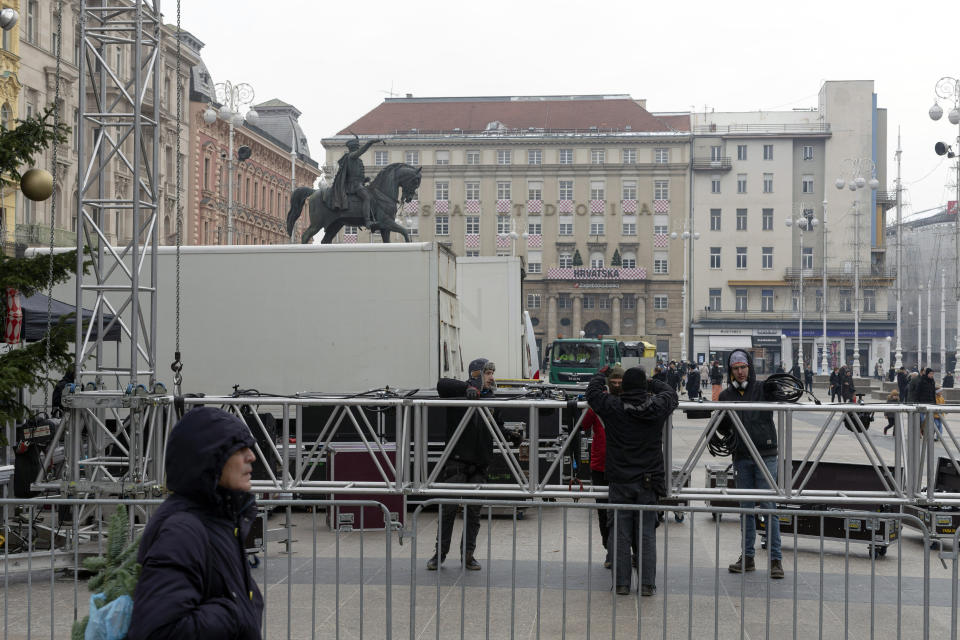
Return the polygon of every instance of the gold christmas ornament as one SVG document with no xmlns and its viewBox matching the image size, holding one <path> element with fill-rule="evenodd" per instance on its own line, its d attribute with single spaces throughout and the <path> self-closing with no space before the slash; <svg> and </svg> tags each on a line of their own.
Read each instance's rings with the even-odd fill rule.
<svg viewBox="0 0 960 640">
<path fill-rule="evenodd" d="M 22 175 L 20 186 L 24 196 L 33 201 L 43 201 L 47 199 L 52 195 L 53 189 L 53 178 L 50 172 L 43 169 L 30 169 Z"/>
</svg>

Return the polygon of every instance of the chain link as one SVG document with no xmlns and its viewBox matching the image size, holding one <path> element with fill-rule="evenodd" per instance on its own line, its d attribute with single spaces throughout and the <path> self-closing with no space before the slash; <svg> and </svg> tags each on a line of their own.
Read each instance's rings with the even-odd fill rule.
<svg viewBox="0 0 960 640">
<path fill-rule="evenodd" d="M 182 369 L 180 346 L 181 314 L 181 254 L 183 215 L 181 199 L 183 172 L 181 149 L 182 115 L 183 105 L 183 84 L 181 76 L 182 55 L 181 46 L 181 0 L 177 0 L 176 47 L 176 72 L 177 94 L 176 133 L 176 262 L 175 305 L 175 359 L 171 367 L 174 372 L 174 395 L 181 395 Z"/>
<path fill-rule="evenodd" d="M 60 97 L 62 72 L 62 22 L 63 0 L 58 0 L 56 16 L 56 52 L 54 119 L 54 126 L 55 136 L 52 143 L 51 171 L 53 184 L 49 222 L 50 227 L 49 244 L 47 305 L 47 323 L 45 341 L 45 376 L 49 381 L 50 371 L 52 312 L 53 276 L 55 233 L 55 225 L 57 209 L 58 165 L 59 144 L 58 140 L 61 111 Z M 44 383 L 44 408 L 47 409 L 49 400 L 49 385 Z M 80 323 L 80 316 L 75 320 Z M 80 307 L 79 299 L 76 307 Z M 78 311 L 77 316 L 83 315 Z"/>
</svg>

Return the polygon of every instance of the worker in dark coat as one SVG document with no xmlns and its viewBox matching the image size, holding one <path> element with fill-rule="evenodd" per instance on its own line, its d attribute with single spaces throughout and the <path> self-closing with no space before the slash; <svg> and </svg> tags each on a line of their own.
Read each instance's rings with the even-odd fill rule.
<svg viewBox="0 0 960 640">
<path fill-rule="evenodd" d="M 128 640 L 197 638 L 212 639 L 259 639 L 263 606 L 262 594 L 252 576 L 243 544 L 257 513 L 251 486 L 254 440 L 242 419 L 218 409 L 202 407 L 189 411 L 172 430 L 167 445 L 165 466 L 168 489 L 173 491 L 147 523 L 139 549 L 138 560 L 142 569 L 133 598 L 134 606 Z"/>
<path fill-rule="evenodd" d="M 687 374 L 686 386 L 688 398 L 691 401 L 699 398 L 701 391 L 701 382 L 700 373 L 696 367 L 691 367 Z"/>
<path fill-rule="evenodd" d="M 909 380 L 909 376 L 905 367 L 901 366 L 898 370 L 896 376 L 896 380 L 897 382 L 899 395 L 901 402 L 906 402 L 907 387 Z"/>
<path fill-rule="evenodd" d="M 643 367 L 632 367 L 624 373 L 620 397 L 605 392 L 607 366 L 591 379 L 585 394 L 588 404 L 605 424 L 607 440 L 606 470 L 609 503 L 620 505 L 654 505 L 666 492 L 663 450 L 663 424 L 678 404 L 677 394 L 671 386 L 656 380 L 647 381 Z M 630 555 L 639 527 L 641 534 L 639 573 L 641 596 L 653 596 L 656 591 L 656 511 L 635 511 L 616 511 L 616 551 L 614 564 L 617 595 L 629 595 L 631 567 Z"/>
</svg>

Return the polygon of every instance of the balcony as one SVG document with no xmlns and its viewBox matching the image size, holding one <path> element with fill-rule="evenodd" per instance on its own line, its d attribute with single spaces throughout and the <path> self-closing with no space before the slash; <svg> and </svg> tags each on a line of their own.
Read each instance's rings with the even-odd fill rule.
<svg viewBox="0 0 960 640">
<path fill-rule="evenodd" d="M 734 134 L 811 135 L 830 136 L 830 125 L 826 123 L 793 123 L 791 124 L 738 124 L 726 125 L 708 124 L 694 127 L 693 133 L 697 135 L 704 135 L 715 134 L 719 135 Z"/>
<path fill-rule="evenodd" d="M 695 321 L 734 322 L 773 321 L 788 324 L 799 322 L 799 313 L 794 311 L 774 311 L 768 312 L 755 310 L 741 311 L 717 311 L 704 309 L 695 313 Z M 860 312 L 860 322 L 895 322 L 895 311 Z M 835 308 L 828 308 L 827 313 L 828 322 L 854 322 L 854 311 L 841 311 Z M 822 322 L 822 311 L 804 310 L 804 322 L 816 324 Z"/>
<path fill-rule="evenodd" d="M 893 282 L 896 278 L 896 269 L 877 266 L 862 265 L 860 271 L 860 282 Z M 844 268 L 827 268 L 827 275 L 828 281 L 837 282 L 853 282 L 855 274 L 853 268 L 848 269 Z M 816 267 L 811 269 L 802 269 L 803 280 L 820 280 L 823 274 L 822 268 Z M 801 269 L 796 267 L 786 267 L 784 276 L 787 281 L 799 280 L 801 273 Z"/>
<path fill-rule="evenodd" d="M 699 158 L 695 157 L 693 160 L 693 170 L 698 171 L 698 170 L 702 171 L 706 170 L 713 171 L 729 171 L 732 167 L 732 161 L 730 157 L 712 158 L 703 157 Z"/>
<path fill-rule="evenodd" d="M 44 246 L 49 246 L 50 238 L 50 229 L 49 225 L 36 224 L 17 224 L 15 228 L 15 243 L 31 247 Z M 74 231 L 54 227 L 54 247 L 76 247 L 77 239 L 77 235 Z"/>
</svg>

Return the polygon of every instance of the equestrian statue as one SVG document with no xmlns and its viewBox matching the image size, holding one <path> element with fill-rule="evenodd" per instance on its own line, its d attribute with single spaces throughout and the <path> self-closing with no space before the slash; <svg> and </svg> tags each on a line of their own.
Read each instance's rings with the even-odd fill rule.
<svg viewBox="0 0 960 640">
<path fill-rule="evenodd" d="M 379 139 L 369 140 L 361 145 L 358 137 L 345 142 L 349 151 L 338 160 L 339 167 L 332 185 L 315 190 L 309 187 L 298 187 L 291 196 L 291 207 L 287 215 L 287 234 L 291 235 L 305 202 L 309 204 L 310 225 L 301 236 L 302 243 L 307 244 L 320 229 L 324 229 L 323 244 L 329 244 L 343 226 L 363 226 L 374 232 L 379 231 L 383 242 L 389 242 L 390 231 L 402 234 L 406 242 L 410 241 L 408 230 L 396 222 L 398 203 L 396 196 L 401 191 L 400 204 L 416 199 L 421 180 L 421 168 L 401 163 L 394 163 L 382 168 L 372 182 L 365 175 L 365 170 L 361 157 L 372 145 L 383 141 Z"/>
</svg>

